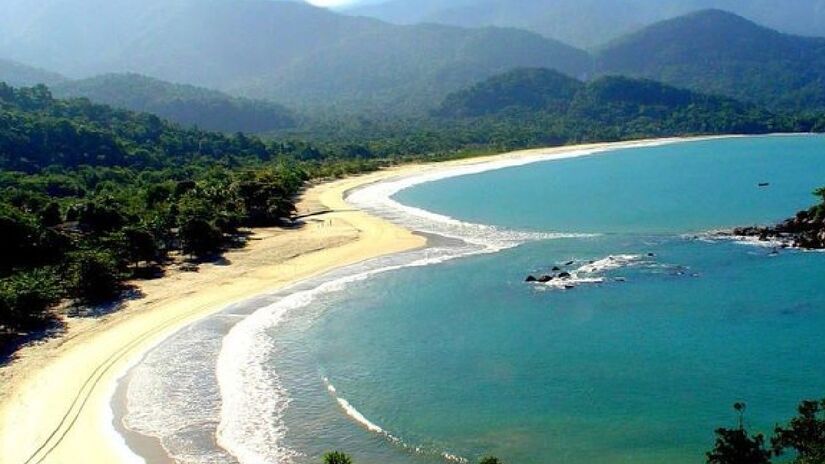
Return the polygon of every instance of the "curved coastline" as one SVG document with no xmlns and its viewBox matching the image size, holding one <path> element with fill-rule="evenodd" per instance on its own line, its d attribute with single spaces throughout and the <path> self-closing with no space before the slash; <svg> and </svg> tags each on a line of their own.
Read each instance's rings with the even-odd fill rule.
<svg viewBox="0 0 825 464">
<path fill-rule="evenodd" d="M 13 463 L 69 462 L 82 456 L 87 463 L 136 462 L 142 461 L 129 452 L 120 436 L 114 432 L 111 399 L 118 380 L 153 348 L 181 329 L 222 310 L 231 304 L 317 276 L 334 269 L 371 259 L 423 247 L 426 239 L 411 232 L 415 225 L 383 217 L 382 208 L 408 208 L 397 204 L 360 206 L 350 195 L 368 185 L 392 185 L 397 191 L 417 183 L 536 162 L 581 156 L 627 148 L 709 138 L 710 137 L 665 139 L 527 150 L 489 157 L 401 167 L 312 187 L 304 195 L 299 208 L 305 212 L 327 209 L 333 211 L 297 231 L 260 233 L 247 249 L 226 256 L 236 263 L 223 269 L 206 269 L 198 279 L 178 275 L 175 282 L 166 279 L 145 285 L 143 299 L 127 303 L 124 310 L 97 321 L 70 327 L 66 337 L 21 350 L 20 357 L 0 372 L 4 386 L 0 404 L 0 461 Z M 265 256 L 275 246 L 294 246 L 297 251 L 291 255 Z M 453 235 L 444 230 L 426 231 L 462 240 L 462 234 Z M 433 213 L 415 211 L 419 216 Z M 390 193 L 383 196 L 391 203 Z M 353 202 L 359 209 L 350 209 Z"/>
</svg>

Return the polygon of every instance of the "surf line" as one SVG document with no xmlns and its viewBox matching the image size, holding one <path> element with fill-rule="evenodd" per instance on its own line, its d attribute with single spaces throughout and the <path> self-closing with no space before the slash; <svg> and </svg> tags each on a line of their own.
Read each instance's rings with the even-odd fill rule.
<svg viewBox="0 0 825 464">
<path fill-rule="evenodd" d="M 382 436 L 395 445 L 409 452 L 420 455 L 432 454 L 436 454 L 443 458 L 445 461 L 462 464 L 468 464 L 469 460 L 456 454 L 445 451 L 429 450 L 423 447 L 410 444 L 398 437 L 385 430 L 367 418 L 359 411 L 347 400 L 339 396 L 336 388 L 326 376 L 322 379 L 327 391 L 330 395 L 338 404 L 345 414 L 355 422 L 369 431 Z"/>
</svg>

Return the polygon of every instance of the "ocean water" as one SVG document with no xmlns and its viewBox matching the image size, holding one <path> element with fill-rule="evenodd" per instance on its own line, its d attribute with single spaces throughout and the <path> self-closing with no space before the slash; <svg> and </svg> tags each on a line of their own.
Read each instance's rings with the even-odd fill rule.
<svg viewBox="0 0 825 464">
<path fill-rule="evenodd" d="M 352 194 L 353 203 L 432 236 L 430 248 L 367 262 L 234 307 L 185 330 L 154 350 L 132 374 L 126 425 L 158 439 L 182 462 L 311 463 L 330 449 L 346 450 L 360 463 L 424 463 L 472 461 L 491 453 L 510 463 L 699 463 L 712 445 L 715 427 L 736 424 L 731 404 L 746 401 L 748 426 L 765 433 L 792 414 L 799 399 L 825 397 L 825 255 L 706 238 L 705 231 L 732 226 L 775 222 L 814 202 L 811 190 L 825 183 L 825 137 L 800 136 L 722 139 L 635 148 L 554 161 L 468 168 L 374 185 Z M 525 276 L 550 273 L 554 266 L 572 273 L 574 286 L 525 284 Z"/>
</svg>

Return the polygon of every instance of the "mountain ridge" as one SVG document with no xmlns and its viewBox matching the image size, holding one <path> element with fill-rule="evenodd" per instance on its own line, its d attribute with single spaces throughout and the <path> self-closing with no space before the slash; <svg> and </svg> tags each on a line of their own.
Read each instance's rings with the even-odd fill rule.
<svg viewBox="0 0 825 464">
<path fill-rule="evenodd" d="M 273 100 L 293 105 L 313 96 L 314 101 L 357 111 L 355 104 L 374 109 L 425 107 L 428 98 L 438 98 L 469 83 L 519 65 L 550 66 L 575 76 L 587 71 L 590 58 L 585 52 L 530 32 L 494 28 L 473 30 L 451 26 L 398 26 L 372 19 L 346 16 L 298 2 L 276 2 L 265 0 L 146 0 L 137 6 L 137 0 L 45 0 L 41 8 L 27 9 L 28 0 L 8 0 L 10 11 L 20 16 L 16 22 L 0 18 L 0 28 L 6 27 L 6 33 L 0 36 L 0 55 L 57 71 L 76 79 L 106 73 L 139 72 L 159 79 L 222 90 L 247 97 Z M 511 43 L 510 50 L 495 46 L 500 43 Z M 512 49 L 524 50 L 514 59 Z M 72 49 L 72 54 L 59 53 L 60 49 Z"/>
<path fill-rule="evenodd" d="M 138 74 L 106 74 L 86 79 L 62 82 L 50 87 L 56 98 L 87 98 L 94 102 L 132 111 L 151 113 L 186 126 L 195 126 L 208 131 L 259 133 L 294 127 L 298 121 L 296 115 L 284 106 L 271 102 L 233 97 L 222 92 L 184 84 L 174 84 Z"/>
<path fill-rule="evenodd" d="M 810 36 L 825 36 L 825 0 L 750 0 L 746 1 L 694 0 L 468 0 L 447 3 L 436 1 L 405 0 L 390 0 L 376 4 L 355 5 L 344 10 L 350 14 L 368 16 L 398 23 L 432 22 L 473 27 L 491 25 L 520 27 L 583 48 L 589 49 L 656 22 L 707 8 L 722 8 L 786 33 Z"/>
<path fill-rule="evenodd" d="M 720 94 L 782 110 L 825 110 L 825 92 L 822 85 L 825 80 L 825 38 L 810 38 L 781 33 L 748 20 L 732 13 L 716 9 L 709 9 L 657 23 L 612 42 L 596 53 L 596 74 L 618 74 L 650 79 L 702 92 Z"/>
</svg>

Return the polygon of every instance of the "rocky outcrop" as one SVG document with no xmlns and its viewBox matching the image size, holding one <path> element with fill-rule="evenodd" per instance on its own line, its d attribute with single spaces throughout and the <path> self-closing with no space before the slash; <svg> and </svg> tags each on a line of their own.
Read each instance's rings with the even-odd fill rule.
<svg viewBox="0 0 825 464">
<path fill-rule="evenodd" d="M 754 237 L 761 241 L 778 241 L 781 246 L 808 249 L 825 249 L 825 211 L 821 206 L 808 210 L 798 212 L 796 216 L 771 227 L 744 227 L 736 228 L 729 232 L 722 234 L 735 236 Z"/>
</svg>

